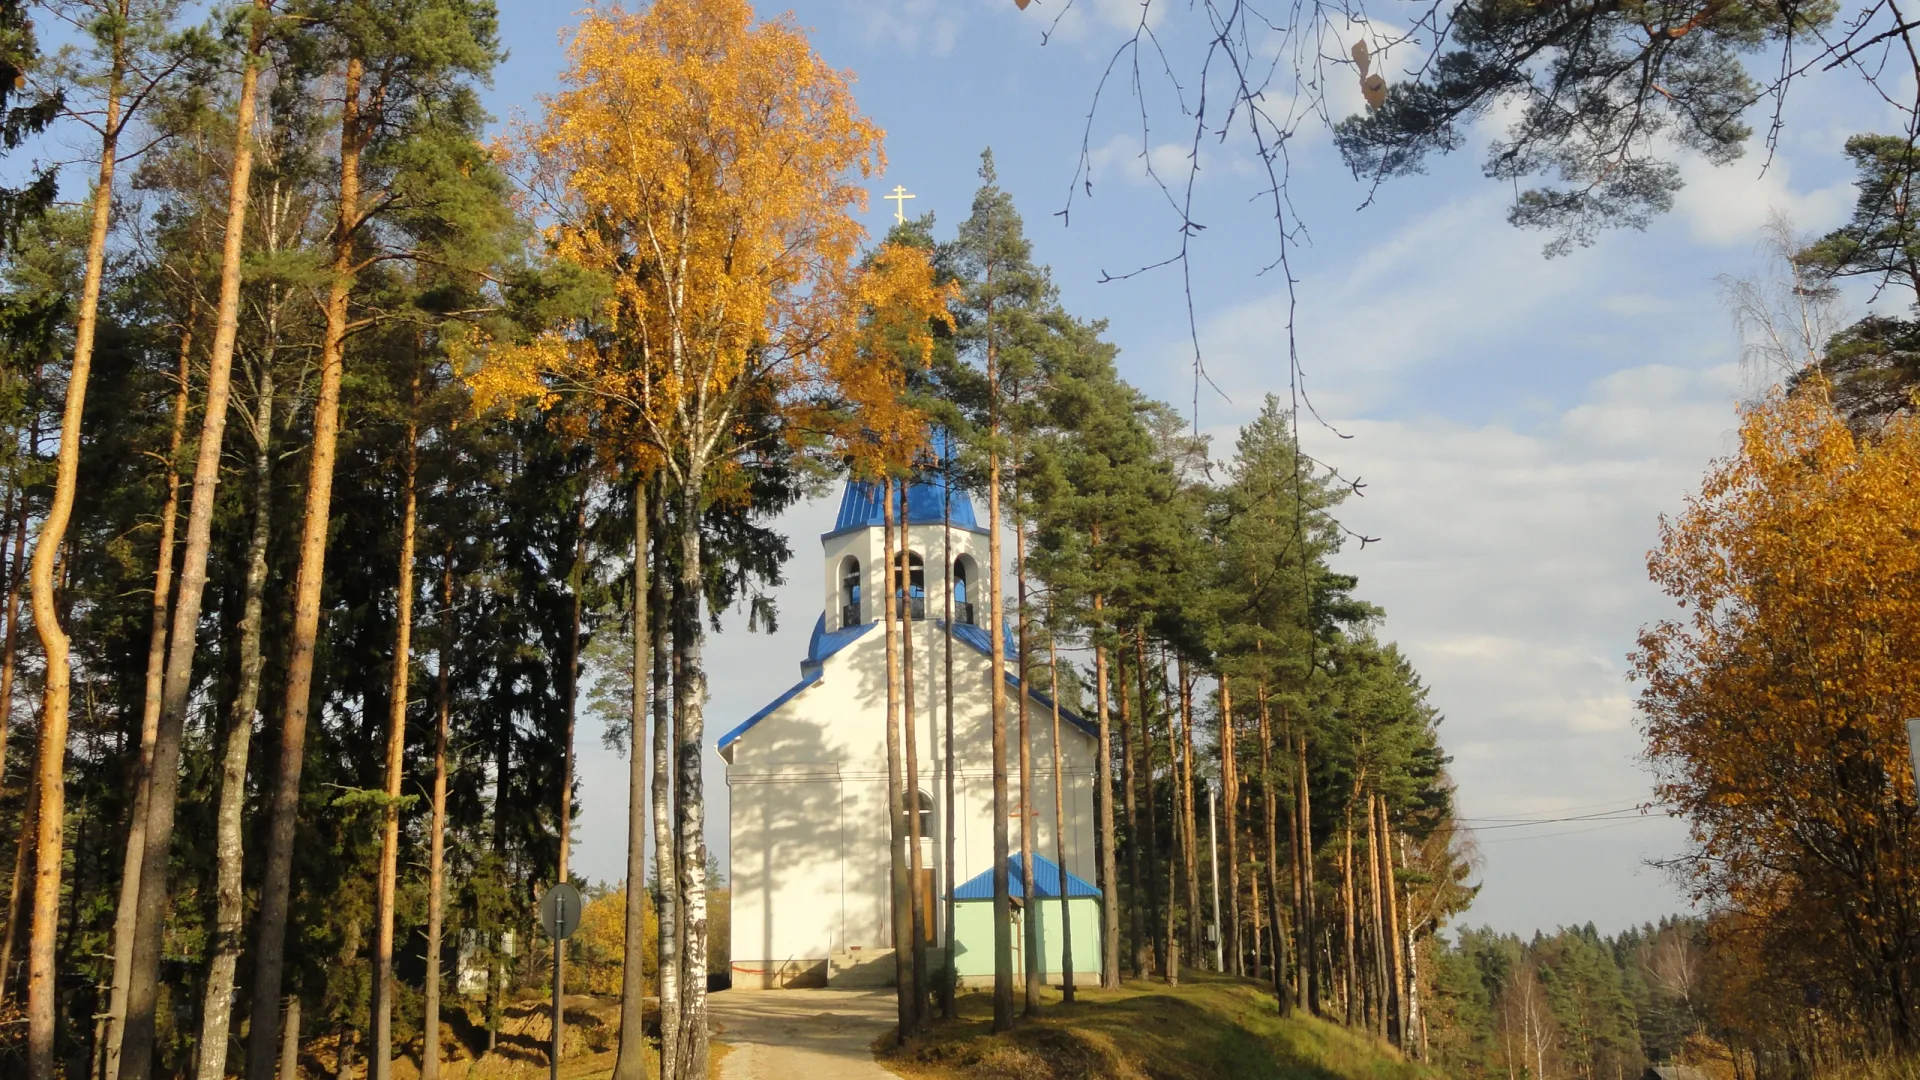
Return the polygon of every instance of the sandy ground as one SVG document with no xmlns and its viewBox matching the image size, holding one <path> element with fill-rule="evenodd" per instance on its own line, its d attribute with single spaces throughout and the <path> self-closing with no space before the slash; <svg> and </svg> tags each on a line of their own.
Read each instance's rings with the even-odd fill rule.
<svg viewBox="0 0 1920 1080">
<path fill-rule="evenodd" d="M 728 991 L 714 994 L 709 1000 L 710 1022 L 715 1038 L 733 1047 L 720 1068 L 721 1080 L 892 1080 L 896 1075 L 875 1064 L 869 1047 L 875 1038 L 893 1027 L 895 1002 L 893 991 L 785 990 L 748 992 Z"/>
</svg>

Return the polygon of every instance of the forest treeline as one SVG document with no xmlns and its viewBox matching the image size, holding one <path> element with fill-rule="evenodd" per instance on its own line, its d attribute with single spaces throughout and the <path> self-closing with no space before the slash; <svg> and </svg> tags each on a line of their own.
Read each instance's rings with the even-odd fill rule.
<svg viewBox="0 0 1920 1080">
<path fill-rule="evenodd" d="M 1102 325 L 1065 312 L 986 156 L 980 195 L 950 237 L 925 217 L 871 244 L 858 220 L 882 137 L 790 20 L 758 20 L 741 0 L 674 0 L 588 12 L 541 112 L 489 141 L 477 95 L 501 55 L 493 6 L 483 0 L 250 0 L 207 8 L 164 0 L 2 3 L 10 134 L 85 141 L 84 196 L 57 202 L 49 174 L 1 199 L 0 438 L 0 827 L 9 841 L 0 965 L 0 1066 L 27 1077 L 296 1076 L 311 1062 L 383 1080 L 401 1055 L 435 1078 L 448 1057 L 500 1049 L 506 1014 L 546 976 L 533 901 L 568 878 L 580 710 L 599 710 L 630 763 L 627 882 L 598 896 L 575 956 L 580 984 L 622 999 L 616 1076 L 705 1077 L 709 976 L 727 970 L 707 828 L 704 636 L 731 607 L 768 626 L 789 543 L 770 523 L 797 500 L 842 477 L 887 485 L 939 468 L 988 504 L 992 571 L 981 614 L 999 660 L 1099 722 L 1104 970 L 1170 979 L 1213 960 L 1272 985 L 1283 1005 L 1337 1015 L 1419 1052 L 1431 935 L 1471 895 L 1432 709 L 1408 661 L 1378 635 L 1381 617 L 1327 561 L 1347 538 L 1334 512 L 1350 483 L 1300 452 L 1290 410 L 1270 400 L 1221 463 L 1178 414 L 1121 381 Z M 995 681 L 998 904 L 1009 904 L 1008 856 L 1034 842 L 1009 811 L 1030 773 L 1032 714 Z M 931 957 L 898 952 L 903 1034 L 952 1004 Z M 899 745 L 898 703 L 916 690 L 888 680 L 897 792 L 915 790 L 918 753 Z M 1015 987 L 1004 918 L 995 997 L 1003 1026 L 1040 988 Z M 1202 841 L 1212 791 L 1223 845 L 1220 926 Z M 896 882 L 903 881 L 921 819 L 894 806 Z M 897 889 L 896 938 L 936 916 Z"/>
<path fill-rule="evenodd" d="M 1460 927 L 1435 954 L 1434 994 L 1435 1036 L 1433 1060 L 1454 1075 L 1472 1078 L 1517 1077 L 1638 1077 L 1650 1063 L 1685 1062 L 1713 1077 L 1731 1074 L 1731 1059 L 1712 1034 L 1717 1010 L 1713 972 L 1707 960 L 1705 926 L 1699 919 L 1675 917 L 1604 937 L 1590 924 L 1524 937 L 1483 928 Z"/>
</svg>

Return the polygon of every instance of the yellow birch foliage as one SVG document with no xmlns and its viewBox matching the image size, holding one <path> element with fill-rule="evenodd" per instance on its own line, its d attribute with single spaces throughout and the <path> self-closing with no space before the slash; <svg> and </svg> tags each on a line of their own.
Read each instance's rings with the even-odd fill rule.
<svg viewBox="0 0 1920 1080">
<path fill-rule="evenodd" d="M 926 366 L 934 346 L 934 324 L 954 325 L 948 306 L 958 297 L 957 285 L 936 286 L 930 255 L 926 250 L 906 244 L 887 243 L 880 248 L 856 278 L 854 300 L 860 323 L 857 331 L 829 352 L 825 372 L 838 406 L 837 415 L 819 425 L 829 427 L 859 477 L 874 478 L 908 467 L 928 442 L 927 416 L 906 397 L 907 370 Z"/>
<path fill-rule="evenodd" d="M 826 67 L 789 17 L 756 23 L 746 0 L 658 0 L 636 13 L 615 5 L 589 7 L 571 42 L 560 92 L 544 100 L 541 120 L 518 127 L 502 153 L 515 160 L 551 253 L 605 279 L 607 297 L 591 326 L 554 327 L 527 345 L 478 347 L 470 379 L 479 407 L 517 399 L 545 406 L 570 395 L 592 403 L 600 430 L 647 444 L 681 483 L 702 484 L 710 466 L 730 453 L 744 407 L 789 399 L 823 377 L 828 349 L 852 327 L 853 264 L 865 232 L 852 215 L 865 207 L 866 193 L 857 183 L 881 164 L 880 131 L 854 108 L 848 74 Z"/>
<path fill-rule="evenodd" d="M 1901 417 L 1871 441 L 1857 438 L 1832 409 L 1824 383 L 1788 395 L 1777 392 L 1744 412 L 1737 455 L 1716 463 L 1682 515 L 1663 521 L 1649 571 L 1685 614 L 1644 628 L 1632 661 L 1638 679 L 1646 756 L 1656 770 L 1658 795 L 1691 825 L 1691 850 L 1680 866 L 1698 897 L 1725 913 L 1720 924 L 1741 928 L 1725 942 L 1796 998 L 1815 985 L 1826 1008 L 1852 1018 L 1869 1037 L 1911 1046 L 1916 1035 L 1915 961 L 1920 961 L 1914 785 L 1903 720 L 1920 715 L 1920 423 Z"/>
<path fill-rule="evenodd" d="M 573 968 L 568 981 L 568 991 L 603 996 L 617 996 L 621 990 L 623 968 L 628 959 L 625 935 L 626 890 L 623 886 L 595 898 L 585 906 L 578 929 L 569 942 L 569 958 Z M 639 959 L 650 978 L 657 968 L 657 919 L 651 894 L 643 896 L 644 928 Z"/>
</svg>

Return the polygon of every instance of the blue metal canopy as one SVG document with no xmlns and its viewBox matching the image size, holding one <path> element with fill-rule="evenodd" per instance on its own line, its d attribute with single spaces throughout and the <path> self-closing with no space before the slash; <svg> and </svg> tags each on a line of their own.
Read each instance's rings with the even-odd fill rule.
<svg viewBox="0 0 1920 1080">
<path fill-rule="evenodd" d="M 1035 855 L 1033 868 L 1036 892 L 1039 899 L 1058 899 L 1061 895 L 1062 872 L 1057 865 L 1043 856 Z M 953 895 L 955 900 L 991 900 L 993 896 L 993 871 L 989 869 L 957 887 Z M 1009 894 L 1014 897 L 1023 898 L 1023 869 L 1022 856 L 1016 852 L 1009 857 Z M 1099 891 L 1092 885 L 1074 875 L 1066 873 L 1067 897 L 1100 897 Z"/>
</svg>

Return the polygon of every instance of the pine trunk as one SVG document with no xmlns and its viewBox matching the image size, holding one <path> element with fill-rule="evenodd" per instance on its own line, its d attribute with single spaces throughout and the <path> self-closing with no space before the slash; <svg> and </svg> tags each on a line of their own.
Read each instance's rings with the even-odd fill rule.
<svg viewBox="0 0 1920 1080">
<path fill-rule="evenodd" d="M 1244 957 L 1240 934 L 1240 864 L 1238 840 L 1238 803 L 1240 794 L 1230 676 L 1224 672 L 1219 675 L 1220 697 L 1220 764 L 1226 859 L 1228 913 L 1223 933 L 1228 972 L 1235 975 L 1244 974 Z M 1269 792 L 1271 787 L 1263 757 L 1263 783 Z"/>
<path fill-rule="evenodd" d="M 1254 963 L 1253 968 L 1253 978 L 1257 981 L 1262 978 L 1264 959 L 1264 949 L 1262 931 L 1262 908 L 1260 902 L 1260 892 L 1258 875 L 1249 878 L 1250 903 L 1249 908 L 1251 915 Z"/>
<path fill-rule="evenodd" d="M 1031 733 L 1029 720 L 1028 617 L 1024 523 L 1015 512 L 1014 523 L 1016 544 L 1015 565 L 1016 588 L 1017 664 L 1020 693 L 1017 711 L 1018 763 L 1021 789 L 1019 804 L 1023 902 L 1022 917 L 1024 965 L 1025 969 L 1023 1015 L 1031 1017 L 1039 1013 L 1044 958 L 1040 943 L 1041 908 L 1037 901 L 1033 863 L 1034 849 L 1034 806 L 1032 793 Z M 1018 477 L 1016 469 L 1014 479 L 1016 501 L 1018 497 Z"/>
<path fill-rule="evenodd" d="M 0 939 L 0 999 L 4 999 L 4 993 L 12 984 L 15 951 L 23 918 L 23 904 L 30 902 L 27 881 L 37 835 L 38 775 L 37 771 L 30 773 L 24 801 L 25 808 L 17 841 L 13 870 L 10 880 L 5 936 Z"/>
<path fill-rule="evenodd" d="M 1177 929 L 1179 904 L 1175 890 L 1178 869 L 1184 862 L 1184 840 L 1182 816 L 1182 763 L 1179 734 L 1176 730 L 1174 702 L 1168 699 L 1165 703 L 1170 791 L 1173 804 L 1170 808 L 1170 851 L 1166 860 L 1166 897 L 1163 938 L 1166 951 L 1163 973 L 1167 985 L 1178 985 L 1182 941 Z M 1169 689 L 1164 682 L 1164 655 L 1161 670 L 1163 689 Z"/>
<path fill-rule="evenodd" d="M 1349 1027 L 1360 1023 L 1357 962 L 1355 953 L 1356 937 L 1356 898 L 1354 884 L 1352 802 L 1350 798 L 1345 811 L 1340 866 L 1341 875 L 1342 957 L 1344 1018 Z"/>
<path fill-rule="evenodd" d="M 370 1052 L 370 1080 L 388 1080 L 392 1059 L 392 1035 L 393 957 L 399 847 L 399 807 L 404 767 L 404 752 L 409 693 L 417 506 L 418 429 L 416 420 L 420 381 L 417 370 L 412 379 L 409 423 L 406 430 L 407 454 L 403 477 L 401 536 L 396 594 L 396 633 L 391 674 L 385 770 L 382 846 L 376 897 L 376 937 L 372 991 L 372 1044 Z"/>
<path fill-rule="evenodd" d="M 670 624 L 674 617 L 669 600 L 675 590 L 668 584 L 673 570 L 672 549 L 666 529 L 669 520 L 665 480 L 657 481 L 652 507 L 655 542 L 653 577 L 649 590 L 649 615 L 653 630 L 653 734 L 652 738 L 653 778 L 649 795 L 655 841 L 657 941 L 657 989 L 660 1029 L 660 1066 L 662 1080 L 678 1077 L 680 1010 L 680 908 L 677 901 L 678 847 L 674 835 L 671 811 L 673 787 L 673 686 L 669 677 L 673 645 Z"/>
<path fill-rule="evenodd" d="M 1286 931 L 1281 905 L 1278 846 L 1278 786 L 1273 775 L 1271 754 L 1272 734 L 1266 684 L 1261 680 L 1256 689 L 1261 751 L 1262 799 L 1268 899 L 1273 929 L 1273 946 L 1272 979 L 1282 1015 L 1290 1014 L 1294 1004 L 1286 979 Z"/>
<path fill-rule="evenodd" d="M 1376 797 L 1374 814 L 1378 823 L 1380 888 L 1385 906 L 1384 944 L 1383 951 L 1387 991 L 1383 1004 L 1388 1020 L 1388 1039 L 1397 1047 L 1406 1048 L 1406 1017 L 1403 1005 L 1403 990 L 1406 984 L 1400 953 L 1401 936 L 1390 826 L 1384 797 Z"/>
<path fill-rule="evenodd" d="M 1186 660 L 1182 656 L 1177 662 L 1180 697 L 1181 735 L 1181 767 L 1179 775 L 1182 807 L 1181 818 L 1182 871 L 1184 876 L 1186 902 L 1185 921 L 1186 934 L 1184 954 L 1191 958 L 1199 956 L 1201 949 L 1201 913 L 1198 867 L 1197 816 L 1193 777 L 1193 734 L 1192 683 L 1189 677 Z"/>
<path fill-rule="evenodd" d="M 127 992 L 126 1032 L 118 1075 L 124 1080 L 145 1080 L 150 1075 L 154 1048 L 158 981 L 168 897 L 166 878 L 179 785 L 179 761 L 192 680 L 230 394 L 252 160 L 252 134 L 258 78 L 258 58 L 265 41 L 266 0 L 255 0 L 253 23 L 235 119 L 235 143 L 230 175 L 218 305 L 181 570 L 165 673 L 159 722 L 151 763 L 150 799 L 145 822 L 145 852 L 140 861 L 139 898 Z"/>
<path fill-rule="evenodd" d="M 952 478 L 949 458 L 943 462 L 943 557 L 944 625 L 943 630 L 944 668 L 943 863 L 942 893 L 944 909 L 943 966 L 939 990 L 942 1017 L 951 1020 L 956 1016 L 956 943 L 953 890 L 956 867 L 956 805 L 954 719 L 953 648 L 954 560 L 952 550 Z"/>
<path fill-rule="evenodd" d="M 290 894 L 293 846 L 319 622 L 339 418 L 339 404 L 349 299 L 354 277 L 354 238 L 360 218 L 359 156 L 364 140 L 359 112 L 362 63 L 357 55 L 346 62 L 341 129 L 338 218 L 333 237 L 333 263 L 313 420 L 313 432 L 295 588 L 277 777 L 270 793 L 267 843 L 258 906 L 247 1080 L 270 1080 L 275 1063 Z"/>
<path fill-rule="evenodd" d="M 896 544 L 895 497 L 892 479 L 878 481 L 884 506 L 882 612 L 886 670 L 886 705 L 885 728 L 888 791 L 890 916 L 895 972 L 897 1040 L 902 1042 L 914 1029 L 912 953 L 911 882 L 908 875 L 906 810 L 902 788 L 904 773 L 901 745 L 900 707 L 901 701 L 900 628 L 897 616 L 899 591 L 906 566 L 902 545 Z"/>
<path fill-rule="evenodd" d="M 679 1080 L 706 1080 L 709 1068 L 706 971 L 708 934 L 704 785 L 704 712 L 707 696 L 707 681 L 703 663 L 704 628 L 700 619 L 704 580 L 701 530 L 701 483 L 705 468 L 689 467 L 690 480 L 681 491 L 679 587 L 682 601 L 676 614 L 674 637 L 678 663 L 674 692 L 677 717 L 677 811 L 678 879 L 680 888 L 683 986 L 681 997 Z"/>
<path fill-rule="evenodd" d="M 1052 708 L 1051 749 L 1053 782 L 1056 861 L 1060 871 L 1060 900 L 1062 923 L 1062 960 L 1063 1000 L 1070 1004 L 1076 999 L 1072 928 L 1071 899 L 1068 884 L 1069 863 L 1066 845 L 1066 827 L 1064 815 L 1064 787 L 1065 781 L 1061 748 L 1060 701 L 1057 646 L 1052 634 L 1048 637 L 1050 689 Z"/>
<path fill-rule="evenodd" d="M 436 701 L 437 705 L 427 887 L 426 985 L 424 990 L 422 1080 L 439 1080 L 441 1047 L 442 940 L 444 915 L 448 750 L 451 705 L 450 678 L 450 654 L 456 641 L 453 610 L 453 549 L 450 541 L 444 555 L 441 596 L 440 640 L 436 660 Z"/>
<path fill-rule="evenodd" d="M 1320 933 L 1315 901 L 1314 854 L 1306 735 L 1300 734 L 1296 742 L 1297 754 L 1294 855 L 1297 877 L 1297 909 L 1300 926 L 1296 972 L 1301 984 L 1296 993 L 1296 1000 L 1304 1000 L 1309 1013 L 1317 1016 L 1322 1013 L 1319 953 Z"/>
<path fill-rule="evenodd" d="M 197 1073 L 199 1080 L 223 1080 L 226 1074 L 235 978 L 244 941 L 243 832 L 247 770 L 264 661 L 262 646 L 264 595 L 272 515 L 272 441 L 274 383 L 270 356 L 261 363 L 253 425 L 256 436 L 254 459 L 254 517 L 247 553 L 247 565 L 240 633 L 240 677 L 226 738 L 216 829 L 216 911 L 212 951 L 203 1002 Z M 269 323 L 269 340 L 275 331 Z"/>
<path fill-rule="evenodd" d="M 907 795 L 911 802 L 906 819 L 910 876 L 909 903 L 911 951 L 911 1010 L 914 1027 L 918 1027 L 925 1009 L 927 988 L 923 946 L 928 916 L 920 886 L 924 869 L 920 804 L 915 677 L 914 635 L 912 613 L 910 524 L 905 481 L 900 483 L 902 569 L 904 577 L 906 602 L 901 609 L 903 689 L 904 741 Z M 925 572 L 923 559 L 923 593 Z"/>
<path fill-rule="evenodd" d="M 1128 893 L 1129 927 L 1131 936 L 1130 971 L 1135 978 L 1143 977 L 1148 969 L 1149 947 L 1146 926 L 1141 860 L 1142 837 L 1139 827 L 1137 770 L 1124 647 L 1115 659 L 1115 687 L 1118 700 L 1118 720 L 1121 733 L 1122 782 L 1128 841 Z"/>
<path fill-rule="evenodd" d="M 989 440 L 988 496 L 989 508 L 989 626 L 985 629 L 990 642 L 990 669 L 993 824 L 994 1012 L 992 1030 L 1000 1033 L 1013 1025 L 1013 978 L 1008 819 L 1010 809 L 1007 776 L 1005 646 L 1001 521 L 1001 470 L 998 444 L 998 388 L 995 353 L 991 339 L 988 344 Z"/>
<path fill-rule="evenodd" d="M 301 1080 L 298 1059 L 300 1042 L 299 1038 L 301 1009 L 299 995 L 289 995 L 287 999 L 278 1076 L 280 1080 Z"/>
<path fill-rule="evenodd" d="M 1111 731 L 1106 647 L 1095 640 L 1095 688 L 1098 731 L 1095 768 L 1098 836 L 1096 864 L 1102 896 L 1101 983 L 1103 989 L 1117 990 L 1120 986 L 1120 935 L 1112 760 Z M 1103 597 L 1096 592 L 1093 602 L 1096 613 L 1103 609 Z"/>
<path fill-rule="evenodd" d="M 24 489 L 16 476 L 16 489 L 19 495 L 13 523 L 14 533 L 6 601 L 6 626 L 4 638 L 4 656 L 0 658 L 0 785 L 4 784 L 11 727 L 14 679 L 20 617 L 20 595 L 27 576 L 25 572 L 25 542 L 29 513 Z M 0 964 L 0 1002 L 6 998 L 6 976 L 4 964 Z M 30 442 L 38 450 L 37 416 L 31 429 Z"/>
<path fill-rule="evenodd" d="M 1167 944 L 1160 918 L 1162 907 L 1159 882 L 1159 859 L 1154 777 L 1149 684 L 1149 668 L 1145 627 L 1136 630 L 1136 675 L 1138 683 L 1140 737 L 1138 748 L 1141 758 L 1138 768 L 1143 786 L 1143 832 L 1148 924 L 1153 928 L 1149 935 L 1153 952 L 1154 968 L 1164 975 L 1167 970 Z"/>
<path fill-rule="evenodd" d="M 644 987 L 643 955 L 645 899 L 645 845 L 647 822 L 647 757 L 643 749 L 646 729 L 650 663 L 649 584 L 649 481 L 645 476 L 635 479 L 633 490 L 634 514 L 632 608 L 632 689 L 629 741 L 629 795 L 624 924 L 624 955 L 629 958 L 622 970 L 620 1036 L 612 1080 L 642 1080 L 645 1076 Z"/>
<path fill-rule="evenodd" d="M 58 935 L 65 818 L 65 768 L 71 673 L 68 636 L 60 623 L 54 578 L 55 561 L 63 545 L 76 496 L 82 436 L 81 427 L 92 358 L 112 205 L 125 64 L 124 41 L 117 36 L 106 91 L 103 137 L 91 207 L 91 221 L 82 290 L 75 323 L 75 341 L 63 411 L 53 495 L 33 550 L 30 592 L 34 626 L 42 643 L 45 662 L 41 727 L 36 767 L 35 874 L 29 943 L 27 1069 L 29 1080 L 54 1080 L 57 978 L 55 951 Z"/>
<path fill-rule="evenodd" d="M 1371 908 L 1371 948 L 1374 972 L 1369 984 L 1378 1005 L 1374 1025 L 1377 1034 L 1384 1038 L 1391 1038 L 1391 1030 L 1394 1026 L 1389 1019 L 1389 1009 L 1385 1006 L 1390 1000 L 1390 965 L 1386 961 L 1388 939 L 1386 935 L 1382 895 L 1381 853 L 1377 831 L 1376 796 L 1368 793 L 1367 845 L 1369 892 Z"/>
<path fill-rule="evenodd" d="M 141 881 L 141 868 L 146 849 L 146 822 L 150 803 L 152 767 L 161 714 L 181 477 L 178 468 L 189 404 L 191 346 L 197 305 L 190 301 L 178 348 L 177 383 L 167 462 L 167 492 L 161 511 L 140 736 L 113 933 L 113 971 L 106 1022 L 105 1075 L 118 1078 L 127 1012 L 127 990 L 131 976 Z"/>
</svg>

